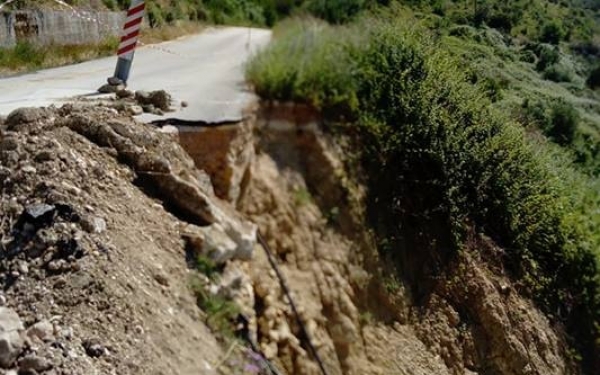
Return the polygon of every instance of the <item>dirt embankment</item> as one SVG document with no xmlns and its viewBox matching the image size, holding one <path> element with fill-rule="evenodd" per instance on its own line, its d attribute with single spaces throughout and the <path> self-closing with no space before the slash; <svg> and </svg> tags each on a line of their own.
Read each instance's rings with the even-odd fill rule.
<svg viewBox="0 0 600 375">
<path fill-rule="evenodd" d="M 259 121 L 232 127 L 179 134 L 189 149 L 198 150 L 205 144 L 218 144 L 222 152 L 209 154 L 197 153 L 195 159 L 200 167 L 218 165 L 222 167 L 206 169 L 214 180 L 219 182 L 216 193 L 235 202 L 238 208 L 256 224 L 277 256 L 309 334 L 330 374 L 565 374 L 574 372 L 560 327 L 554 327 L 530 301 L 518 295 L 501 266 L 501 250 L 488 239 L 473 234 L 470 244 L 435 280 L 428 280 L 434 287 L 427 297 L 417 303 L 409 296 L 410 285 L 406 285 L 378 257 L 369 228 L 362 215 L 364 192 L 343 162 L 344 150 L 336 145 L 337 141 L 320 131 L 316 116 L 300 107 L 286 106 L 261 113 Z M 264 253 L 257 250 L 250 264 L 233 264 L 229 267 L 245 274 L 246 290 L 253 290 L 252 297 L 239 300 L 251 318 L 256 338 L 265 354 L 291 374 L 320 374 L 303 334 Z M 241 187 L 233 197 L 226 181 L 239 181 Z M 230 176 L 245 176 L 236 180 Z M 252 132 L 256 138 L 250 142 Z M 414 249 L 416 258 L 420 250 Z"/>
<path fill-rule="evenodd" d="M 241 124 L 209 129 L 181 129 L 174 135 L 137 122 L 109 106 L 88 104 L 53 109 L 19 110 L 0 123 L 0 285 L 0 366 L 24 374 L 233 374 L 253 371 L 229 353 L 217 333 L 208 329 L 190 287 L 191 265 L 198 252 L 222 264 L 222 276 L 206 281 L 207 293 L 235 300 L 249 320 L 249 335 L 284 374 L 320 374 L 298 322 L 264 253 L 256 244 L 256 229 L 260 231 L 276 255 L 309 336 L 329 374 L 563 374 L 572 373 L 559 327 L 555 327 L 527 300 L 518 295 L 493 255 L 501 250 L 488 240 L 474 235 L 469 247 L 440 274 L 428 298 L 415 305 L 402 282 L 390 274 L 378 255 L 362 213 L 364 192 L 344 166 L 341 149 L 321 131 L 310 115 L 289 107 L 294 119 L 268 113 L 264 122 L 252 118 Z M 177 143 L 176 138 L 192 153 L 197 166 Z"/>
</svg>

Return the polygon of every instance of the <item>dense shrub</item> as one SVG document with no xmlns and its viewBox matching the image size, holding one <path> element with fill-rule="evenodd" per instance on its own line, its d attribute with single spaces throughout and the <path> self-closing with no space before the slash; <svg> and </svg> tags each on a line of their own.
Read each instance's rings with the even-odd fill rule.
<svg viewBox="0 0 600 375">
<path fill-rule="evenodd" d="M 556 21 L 549 21 L 542 27 L 541 34 L 539 40 L 544 43 L 548 43 L 556 45 L 562 40 L 566 37 L 566 33 L 561 24 Z"/>
<path fill-rule="evenodd" d="M 522 107 L 523 111 L 522 118 L 523 122 L 535 125 L 540 130 L 553 141 L 563 146 L 571 145 L 575 140 L 578 130 L 578 126 L 580 119 L 577 110 L 569 103 L 563 100 L 557 99 L 548 101 L 544 100 L 524 101 Z"/>
<path fill-rule="evenodd" d="M 542 75 L 544 79 L 550 80 L 556 82 L 570 82 L 573 80 L 573 76 L 571 72 L 565 67 L 561 65 L 557 64 L 552 64 L 554 65 L 549 66 L 544 70 Z"/>
<path fill-rule="evenodd" d="M 590 72 L 590 74 L 586 82 L 589 87 L 593 89 L 595 89 L 600 88 L 600 66 L 598 66 Z"/>
<path fill-rule="evenodd" d="M 334 23 L 343 23 L 349 21 L 361 11 L 365 8 L 366 0 L 310 0 L 308 7 L 312 14 L 329 22 Z"/>
<path fill-rule="evenodd" d="M 525 62 L 530 63 L 532 64 L 536 62 L 537 58 L 536 54 L 530 50 L 528 50 L 524 49 L 519 52 L 519 60 Z"/>
<path fill-rule="evenodd" d="M 551 139 L 557 143 L 564 146 L 572 144 L 578 128 L 579 116 L 575 108 L 570 104 L 562 100 L 557 100 L 551 108 L 550 119 L 551 117 L 551 123 L 546 132 Z"/>
<path fill-rule="evenodd" d="M 538 57 L 538 61 L 536 67 L 537 71 L 543 71 L 550 66 L 555 64 L 559 62 L 560 58 L 559 50 L 555 47 L 547 44 L 540 44 L 535 47 L 535 51 Z"/>
</svg>

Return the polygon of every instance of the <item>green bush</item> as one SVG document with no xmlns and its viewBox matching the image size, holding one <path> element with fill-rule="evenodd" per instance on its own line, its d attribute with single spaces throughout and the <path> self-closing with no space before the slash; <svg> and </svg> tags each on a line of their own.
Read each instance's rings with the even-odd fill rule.
<svg viewBox="0 0 600 375">
<path fill-rule="evenodd" d="M 571 72 L 565 67 L 561 65 L 557 64 L 552 64 L 554 65 L 549 66 L 544 70 L 542 75 L 544 79 L 549 80 L 556 82 L 572 82 L 573 76 Z"/>
<path fill-rule="evenodd" d="M 557 100 L 551 108 L 550 119 L 551 117 L 551 123 L 550 127 L 546 129 L 546 133 L 552 140 L 561 145 L 565 146 L 573 143 L 578 128 L 579 116 L 575 108 L 570 104 L 562 100 Z"/>
<path fill-rule="evenodd" d="M 540 44 L 535 47 L 536 53 L 538 57 L 538 61 L 536 67 L 537 71 L 543 71 L 550 66 L 558 63 L 560 59 L 560 54 L 558 49 L 554 46 L 546 44 Z"/>
<path fill-rule="evenodd" d="M 344 23 L 350 20 L 362 10 L 365 8 L 365 0 L 311 0 L 309 3 L 308 8 L 312 14 L 329 22 L 338 24 L 340 23 Z"/>
<path fill-rule="evenodd" d="M 536 62 L 537 56 L 532 51 L 528 50 L 521 50 L 519 53 L 519 60 L 524 62 L 532 64 Z"/>
<path fill-rule="evenodd" d="M 589 87 L 593 89 L 595 89 L 600 88 L 600 66 L 599 66 L 594 69 L 591 72 L 586 82 Z"/>
<path fill-rule="evenodd" d="M 564 146 L 572 145 L 577 135 L 580 118 L 577 110 L 569 103 L 563 100 L 557 100 L 547 101 L 539 100 L 533 101 L 525 100 L 522 105 L 523 113 L 522 120 L 526 123 L 533 124 L 554 142 Z"/>
<path fill-rule="evenodd" d="M 561 24 L 556 21 L 549 21 L 542 27 L 541 34 L 539 40 L 543 43 L 547 43 L 555 45 L 558 45 L 561 40 L 565 39 L 566 33 Z"/>
</svg>

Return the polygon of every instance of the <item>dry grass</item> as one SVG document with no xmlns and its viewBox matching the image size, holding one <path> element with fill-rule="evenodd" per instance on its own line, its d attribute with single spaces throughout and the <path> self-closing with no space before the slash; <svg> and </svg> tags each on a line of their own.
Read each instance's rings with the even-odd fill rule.
<svg viewBox="0 0 600 375">
<path fill-rule="evenodd" d="M 119 42 L 118 37 L 111 37 L 99 43 L 76 45 L 59 45 L 55 44 L 43 46 L 27 42 L 21 43 L 11 48 L 0 48 L 0 77 L 14 74 L 82 62 L 116 54 Z M 142 29 L 141 44 L 152 44 L 175 39 L 182 36 L 201 32 L 206 26 L 198 22 L 184 21 L 155 28 Z"/>
</svg>

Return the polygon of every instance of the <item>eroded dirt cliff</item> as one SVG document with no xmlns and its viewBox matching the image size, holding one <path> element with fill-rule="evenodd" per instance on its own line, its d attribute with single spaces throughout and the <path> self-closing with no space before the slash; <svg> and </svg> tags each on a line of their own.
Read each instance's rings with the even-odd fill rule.
<svg viewBox="0 0 600 375">
<path fill-rule="evenodd" d="M 315 115 L 300 105 L 263 109 L 258 120 L 227 128 L 231 149 L 217 158 L 229 166 L 227 176 L 244 176 L 240 195 L 233 199 L 239 210 L 255 223 L 276 255 L 310 337 L 330 374 L 563 374 L 576 372 L 568 355 L 561 327 L 555 326 L 527 299 L 519 295 L 500 262 L 502 250 L 489 239 L 473 233 L 467 247 L 445 265 L 444 270 L 426 283 L 434 287 L 417 300 L 409 293 L 412 288 L 387 261 L 379 259 L 372 232 L 363 216 L 365 191 L 356 181 L 361 180 L 346 166 L 348 148 L 339 146 L 339 138 L 323 133 Z M 257 249 L 251 263 L 244 265 L 246 289 L 253 289 L 253 297 L 240 302 L 251 317 L 256 339 L 267 357 L 279 363 L 289 374 L 320 374 L 307 342 L 263 251 Z M 212 129 L 184 135 L 192 148 L 195 137 L 210 145 Z M 217 169 L 212 171 L 213 180 L 224 177 Z M 205 155 L 197 160 L 200 167 L 208 160 Z M 420 257 L 419 249 L 412 249 L 415 257 Z M 249 143 L 251 131 L 256 137 Z"/>
<path fill-rule="evenodd" d="M 245 366 L 242 344 L 205 325 L 206 315 L 197 305 L 192 280 L 200 279 L 207 294 L 235 300 L 248 320 L 249 337 L 283 374 L 321 374 L 308 343 L 312 342 L 328 374 L 565 374 L 573 372 L 562 332 L 517 290 L 497 259 L 501 249 L 474 232 L 468 246 L 435 277 L 426 296 L 415 300 L 408 285 L 389 263 L 379 257 L 370 228 L 364 217 L 365 192 L 356 173 L 346 163 L 347 149 L 320 128 L 316 117 L 298 106 L 262 112 L 240 124 L 209 128 L 160 129 L 133 121 L 122 106 L 87 103 L 56 108 L 19 110 L 0 122 L 0 284 L 2 288 L 0 315 L 1 334 L 0 366 L 29 374 L 209 374 L 270 373 L 267 369 Z M 258 230 L 272 250 L 300 314 L 299 322 L 263 249 L 255 242 Z M 197 256 L 214 259 L 219 272 L 210 278 L 199 275 L 195 269 Z"/>
</svg>

